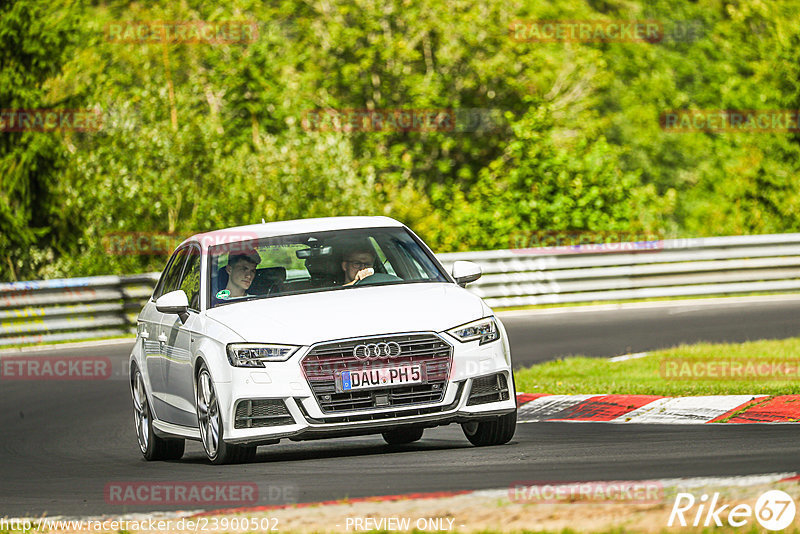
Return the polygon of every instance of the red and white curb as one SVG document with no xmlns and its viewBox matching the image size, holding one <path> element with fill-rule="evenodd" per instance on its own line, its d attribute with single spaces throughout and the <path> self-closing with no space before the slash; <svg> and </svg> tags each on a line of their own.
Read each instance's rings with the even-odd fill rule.
<svg viewBox="0 0 800 534">
<path fill-rule="evenodd" d="M 769 396 L 765 395 L 741 395 L 670 397 L 651 395 L 559 395 L 518 393 L 517 398 L 519 423 L 555 421 L 664 424 L 743 423 L 800 423 L 800 395 Z"/>
</svg>

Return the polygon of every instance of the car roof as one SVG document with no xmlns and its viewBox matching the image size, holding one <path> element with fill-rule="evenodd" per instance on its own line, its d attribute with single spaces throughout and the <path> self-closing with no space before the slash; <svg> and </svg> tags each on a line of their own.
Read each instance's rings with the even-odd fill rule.
<svg viewBox="0 0 800 534">
<path fill-rule="evenodd" d="M 199 242 L 204 249 L 210 246 L 223 243 L 302 233 L 360 228 L 385 227 L 404 227 L 402 223 L 389 217 L 381 216 L 345 216 L 339 217 L 313 218 L 271 222 L 226 228 L 194 235 L 186 239 L 182 244 L 194 241 Z"/>
</svg>

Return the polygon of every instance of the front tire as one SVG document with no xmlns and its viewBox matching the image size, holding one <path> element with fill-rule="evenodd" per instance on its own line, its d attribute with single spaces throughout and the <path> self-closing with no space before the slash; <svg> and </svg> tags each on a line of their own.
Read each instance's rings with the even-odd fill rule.
<svg viewBox="0 0 800 534">
<path fill-rule="evenodd" d="M 484 446 L 501 445 L 507 443 L 512 439 L 516 428 L 517 412 L 515 408 L 513 412 L 490 420 L 482 421 L 473 421 L 462 424 L 462 430 L 469 441 L 476 446 Z"/>
<path fill-rule="evenodd" d="M 150 461 L 167 460 L 179 460 L 183 455 L 186 441 L 182 439 L 163 439 L 155 435 L 152 425 L 152 413 L 150 409 L 143 378 L 137 367 L 131 380 L 131 387 L 133 402 L 134 421 L 140 450 L 146 460 Z"/>
<path fill-rule="evenodd" d="M 412 443 L 420 440 L 425 429 L 421 427 L 409 427 L 407 428 L 402 428 L 382 433 L 383 438 L 389 445 L 400 445 Z"/>
<path fill-rule="evenodd" d="M 218 465 L 232 463 L 240 463 L 250 461 L 255 457 L 257 446 L 247 446 L 231 444 L 224 441 L 224 429 L 213 381 L 206 365 L 202 363 L 197 375 L 196 388 L 196 406 L 202 445 L 207 457 L 213 464 Z"/>
</svg>

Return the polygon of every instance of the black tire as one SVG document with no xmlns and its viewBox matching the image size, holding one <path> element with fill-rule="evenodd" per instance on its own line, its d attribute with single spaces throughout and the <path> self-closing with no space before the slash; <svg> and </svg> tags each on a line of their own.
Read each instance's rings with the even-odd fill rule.
<svg viewBox="0 0 800 534">
<path fill-rule="evenodd" d="M 408 427 L 406 428 L 401 428 L 382 433 L 383 438 L 389 445 L 400 445 L 412 443 L 420 440 L 425 429 L 421 427 Z"/>
<path fill-rule="evenodd" d="M 485 446 L 500 445 L 508 443 L 513 437 L 516 427 L 517 413 L 516 408 L 513 412 L 490 420 L 480 421 L 474 421 L 462 424 L 462 430 L 469 441 L 476 446 Z"/>
<path fill-rule="evenodd" d="M 153 419 L 142 375 L 138 368 L 134 368 L 134 372 L 131 377 L 131 388 L 134 412 L 134 420 L 140 451 L 145 459 L 149 461 L 178 460 L 183 456 L 185 448 L 185 439 L 164 439 L 157 436 L 154 431 L 152 424 Z"/>
<path fill-rule="evenodd" d="M 218 452 L 214 458 L 209 458 L 212 464 L 217 465 L 246 463 L 251 461 L 255 458 L 257 447 L 232 444 L 222 441 L 222 445 L 218 447 Z"/>
<path fill-rule="evenodd" d="M 257 447 L 253 446 L 238 445 L 229 443 L 224 440 L 224 425 L 217 401 L 213 381 L 205 363 L 201 363 L 196 376 L 195 389 L 196 408 L 198 417 L 198 425 L 201 435 L 201 441 L 205 453 L 210 462 L 215 465 L 247 462 L 252 460 L 255 456 Z"/>
<path fill-rule="evenodd" d="M 249 462 L 254 460 L 257 450 L 257 446 L 245 446 L 241 445 L 243 446 L 239 446 L 240 454 L 238 462 L 243 463 Z"/>
</svg>

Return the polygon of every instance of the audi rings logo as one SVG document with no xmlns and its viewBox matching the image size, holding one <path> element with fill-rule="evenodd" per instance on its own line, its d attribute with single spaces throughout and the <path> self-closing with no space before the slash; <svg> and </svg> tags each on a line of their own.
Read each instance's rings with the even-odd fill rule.
<svg viewBox="0 0 800 534">
<path fill-rule="evenodd" d="M 395 342 L 387 342 L 389 343 L 363 344 L 358 345 L 353 348 L 353 356 L 359 360 L 374 359 L 385 357 L 394 357 L 399 356 L 401 352 L 401 348 L 399 344 Z"/>
</svg>

